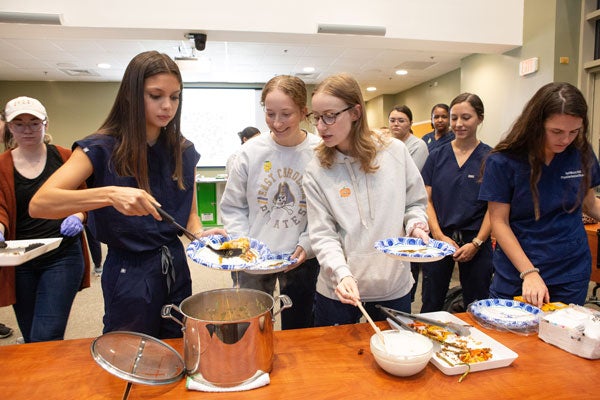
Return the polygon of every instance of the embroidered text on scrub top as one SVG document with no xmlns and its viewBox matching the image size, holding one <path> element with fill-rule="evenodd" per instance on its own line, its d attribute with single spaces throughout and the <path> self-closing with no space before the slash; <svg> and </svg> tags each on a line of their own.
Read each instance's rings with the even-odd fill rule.
<svg viewBox="0 0 600 400">
<path fill-rule="evenodd" d="M 562 179 L 568 179 L 579 178 L 583 177 L 583 174 L 581 170 L 576 170 L 574 171 L 567 171 L 559 178 Z"/>
</svg>

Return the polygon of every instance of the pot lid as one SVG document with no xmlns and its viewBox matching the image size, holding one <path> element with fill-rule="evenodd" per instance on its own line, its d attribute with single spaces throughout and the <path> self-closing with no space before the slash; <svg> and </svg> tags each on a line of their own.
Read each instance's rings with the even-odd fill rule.
<svg viewBox="0 0 600 400">
<path fill-rule="evenodd" d="M 184 361 L 176 350 L 162 341 L 151 336 L 142 333 L 123 331 L 113 331 L 98 337 L 91 343 L 91 352 L 94 359 L 100 366 L 112 374 L 129 382 L 153 385 L 159 385 L 173 383 L 181 379 L 185 374 Z"/>
</svg>

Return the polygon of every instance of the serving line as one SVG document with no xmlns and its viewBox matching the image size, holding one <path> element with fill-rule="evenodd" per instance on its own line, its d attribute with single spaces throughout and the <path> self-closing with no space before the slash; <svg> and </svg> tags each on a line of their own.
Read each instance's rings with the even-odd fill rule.
<svg viewBox="0 0 600 400">
<path fill-rule="evenodd" d="M 476 326 L 488 335 L 520 355 L 510 366 L 471 374 L 460 384 L 455 376 L 445 375 L 431 363 L 421 372 L 408 378 L 395 377 L 384 372 L 376 363 L 369 349 L 369 341 L 373 331 L 368 323 L 341 326 L 277 331 L 274 335 L 275 358 L 271 375 L 271 383 L 267 386 L 241 393 L 203 393 L 186 390 L 184 380 L 166 386 L 149 386 L 134 384 L 128 399 L 238 399 L 243 396 L 245 400 L 262 399 L 362 399 L 372 397 L 387 399 L 457 398 L 462 399 L 500 398 L 507 399 L 539 398 L 545 392 L 555 398 L 596 398 L 598 393 L 597 381 L 600 362 L 583 359 L 543 342 L 535 335 L 525 336 L 482 328 L 467 314 L 455 314 L 466 323 Z M 63 399 L 67 398 L 110 399 L 118 398 L 123 393 L 124 381 L 103 370 L 91 357 L 90 348 L 93 338 L 0 347 L 0 359 L 9 366 L 0 376 L 3 399 Z M 183 339 L 173 339 L 165 341 L 181 353 L 183 348 Z M 387 322 L 376 322 L 381 329 L 389 329 Z"/>
</svg>

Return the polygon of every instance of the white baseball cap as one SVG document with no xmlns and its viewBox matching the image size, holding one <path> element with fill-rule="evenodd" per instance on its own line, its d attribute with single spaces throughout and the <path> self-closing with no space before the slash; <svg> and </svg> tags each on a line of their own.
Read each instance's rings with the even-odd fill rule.
<svg viewBox="0 0 600 400">
<path fill-rule="evenodd" d="M 40 101 L 36 99 L 22 96 L 9 101 L 6 105 L 5 109 L 5 113 L 6 121 L 10 122 L 19 115 L 26 114 L 30 114 L 42 120 L 47 120 L 47 113 L 45 108 Z"/>
</svg>

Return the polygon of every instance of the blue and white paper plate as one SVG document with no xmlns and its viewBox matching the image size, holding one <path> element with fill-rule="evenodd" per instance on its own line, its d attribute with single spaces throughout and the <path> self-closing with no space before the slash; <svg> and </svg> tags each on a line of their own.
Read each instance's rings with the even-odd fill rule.
<svg viewBox="0 0 600 400">
<path fill-rule="evenodd" d="M 280 272 L 285 270 L 291 265 L 297 262 L 297 258 L 291 259 L 291 253 L 269 253 L 266 258 L 260 262 L 245 269 L 244 271 L 251 274 L 268 274 Z"/>
<path fill-rule="evenodd" d="M 449 255 L 453 255 L 456 250 L 454 247 L 445 242 L 432 239 L 429 239 L 429 243 L 425 244 L 422 239 L 411 237 L 387 238 L 376 242 L 374 247 L 378 250 L 389 256 L 400 259 L 404 261 L 415 262 L 430 262 L 437 261 Z"/>
<path fill-rule="evenodd" d="M 492 327 L 517 332 L 527 333 L 537 331 L 540 317 L 544 315 L 541 309 L 530 304 L 508 299 L 486 299 L 473 302 L 469 305 L 468 310 L 479 323 L 486 327 Z"/>
<path fill-rule="evenodd" d="M 222 257 L 206 246 L 210 241 L 216 248 L 220 247 L 223 243 L 232 239 L 230 236 L 214 235 L 210 235 L 193 241 L 187 246 L 186 251 L 187 256 L 195 262 L 208 268 L 233 271 L 246 270 L 250 269 L 266 261 L 271 253 L 268 247 L 263 243 L 255 239 L 250 238 L 250 250 L 256 255 L 255 260 L 248 262 L 239 257 Z"/>
</svg>

